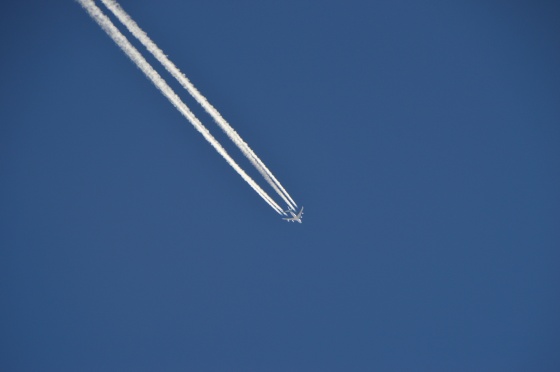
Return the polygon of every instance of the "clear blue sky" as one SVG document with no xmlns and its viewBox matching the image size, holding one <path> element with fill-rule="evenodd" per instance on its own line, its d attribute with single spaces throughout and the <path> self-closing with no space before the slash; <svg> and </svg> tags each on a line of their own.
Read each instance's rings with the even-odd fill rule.
<svg viewBox="0 0 560 372">
<path fill-rule="evenodd" d="M 247 141 L 306 212 L 303 224 L 287 224 L 259 198 L 135 67 L 75 1 L 32 1 L 0 4 L 0 294 L 0 371 L 560 371 L 560 25 L 560 5 L 545 1 L 177 1 L 124 1 L 120 3 Z M 190 97 L 183 91 L 180 95 L 234 157 L 265 188 L 264 181 Z M 150 60 L 170 83 L 172 78 Z"/>
</svg>

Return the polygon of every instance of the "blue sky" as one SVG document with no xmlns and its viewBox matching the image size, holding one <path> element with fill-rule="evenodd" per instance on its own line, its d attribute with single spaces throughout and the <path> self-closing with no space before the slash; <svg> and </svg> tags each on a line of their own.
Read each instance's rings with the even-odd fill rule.
<svg viewBox="0 0 560 372">
<path fill-rule="evenodd" d="M 243 2 L 124 1 L 120 3 L 243 137 L 306 212 L 303 225 L 286 223 L 237 175 L 74 1 L 9 3 L 0 4 L 1 69 L 0 144 L 0 369 L 8 371 L 227 371 L 419 371 L 557 371 L 560 367 L 560 274 L 558 270 L 560 239 L 560 29 L 560 6 L 542 1 L 323 1 Z M 190 97 L 149 56 L 149 60 L 232 155 L 272 197 L 274 192 Z"/>
</svg>

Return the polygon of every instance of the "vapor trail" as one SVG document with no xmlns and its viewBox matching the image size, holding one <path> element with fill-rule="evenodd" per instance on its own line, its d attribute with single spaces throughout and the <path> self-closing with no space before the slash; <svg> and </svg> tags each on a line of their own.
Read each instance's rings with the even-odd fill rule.
<svg viewBox="0 0 560 372">
<path fill-rule="evenodd" d="M 104 4 L 166 69 L 169 73 L 177 79 L 180 83 L 205 110 L 236 145 L 279 195 L 292 209 L 296 209 L 297 205 L 280 183 L 246 143 L 220 114 L 194 86 L 190 81 L 167 57 L 163 52 L 122 8 L 115 0 L 101 0 Z"/>
<path fill-rule="evenodd" d="M 95 4 L 92 0 L 77 0 L 81 5 L 97 23 L 113 40 L 121 49 L 136 65 L 146 76 L 178 110 L 182 115 L 188 119 L 191 123 L 216 150 L 259 195 L 279 214 L 284 214 L 281 208 L 246 174 L 228 154 L 225 150 L 181 100 L 169 86 L 119 30 L 114 25 L 111 21 Z"/>
</svg>

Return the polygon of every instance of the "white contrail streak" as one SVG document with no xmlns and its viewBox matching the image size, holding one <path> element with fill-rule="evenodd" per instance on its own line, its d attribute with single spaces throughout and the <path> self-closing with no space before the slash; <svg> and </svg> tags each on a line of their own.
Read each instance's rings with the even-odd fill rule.
<svg viewBox="0 0 560 372">
<path fill-rule="evenodd" d="M 122 8 L 115 0 L 101 0 L 104 4 L 166 69 L 169 73 L 177 79 L 180 83 L 205 110 L 236 145 L 280 196 L 292 209 L 296 209 L 297 205 L 280 183 L 246 143 L 221 115 L 194 86 L 189 80 L 167 57 L 163 52 Z"/>
<path fill-rule="evenodd" d="M 279 214 L 285 214 L 279 206 L 246 174 L 228 154 L 225 150 L 195 116 L 161 77 L 119 30 L 114 25 L 111 21 L 95 4 L 92 0 L 77 0 L 88 13 L 122 50 L 137 66 L 146 76 L 178 110 L 184 116 L 188 119 L 191 123 L 216 150 L 259 195 Z"/>
</svg>

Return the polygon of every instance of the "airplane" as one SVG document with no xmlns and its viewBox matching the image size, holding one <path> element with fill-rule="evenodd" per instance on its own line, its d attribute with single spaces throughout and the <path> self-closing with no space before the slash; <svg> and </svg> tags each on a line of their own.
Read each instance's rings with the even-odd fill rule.
<svg viewBox="0 0 560 372">
<path fill-rule="evenodd" d="M 286 211 L 285 212 L 289 213 L 293 216 L 290 218 L 282 218 L 285 220 L 290 222 L 294 222 L 296 221 L 300 223 L 302 223 L 302 220 L 301 220 L 303 213 L 303 206 L 297 216 L 292 209 L 289 209 Z"/>
</svg>

